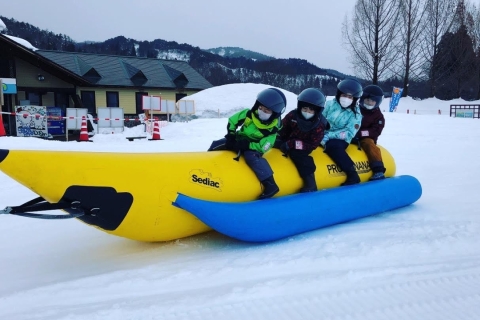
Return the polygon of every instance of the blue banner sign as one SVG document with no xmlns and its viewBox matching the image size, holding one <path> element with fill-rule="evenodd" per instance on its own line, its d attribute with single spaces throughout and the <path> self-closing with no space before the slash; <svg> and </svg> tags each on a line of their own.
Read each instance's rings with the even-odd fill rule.
<svg viewBox="0 0 480 320">
<path fill-rule="evenodd" d="M 397 106 L 402 95 L 403 89 L 403 88 L 394 87 L 392 93 L 389 109 L 390 112 L 394 112 Z"/>
<path fill-rule="evenodd" d="M 3 93 L 6 94 L 17 94 L 17 90 L 16 79 L 14 78 L 1 78 L 2 82 Z"/>
</svg>

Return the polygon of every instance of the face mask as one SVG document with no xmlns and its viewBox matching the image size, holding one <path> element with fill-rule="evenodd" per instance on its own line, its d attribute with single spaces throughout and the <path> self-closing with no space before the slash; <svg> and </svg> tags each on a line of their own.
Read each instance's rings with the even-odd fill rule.
<svg viewBox="0 0 480 320">
<path fill-rule="evenodd" d="M 311 119 L 314 115 L 314 114 L 302 111 L 301 112 L 301 113 L 306 120 L 307 120 Z"/>
<path fill-rule="evenodd" d="M 271 116 L 273 114 L 270 114 L 266 113 L 259 109 L 256 111 L 258 111 L 258 115 L 260 120 L 264 121 L 268 120 Z"/>
<path fill-rule="evenodd" d="M 345 97 L 340 97 L 339 101 L 341 106 L 344 108 L 347 108 L 352 104 L 353 100 Z"/>
<path fill-rule="evenodd" d="M 371 110 L 375 108 L 375 105 L 369 105 L 364 103 L 363 106 L 365 108 L 369 110 Z"/>
</svg>

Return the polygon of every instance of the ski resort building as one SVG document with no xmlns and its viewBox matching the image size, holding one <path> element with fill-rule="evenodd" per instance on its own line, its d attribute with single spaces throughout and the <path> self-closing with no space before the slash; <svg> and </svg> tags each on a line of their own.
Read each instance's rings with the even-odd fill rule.
<svg viewBox="0 0 480 320">
<path fill-rule="evenodd" d="M 15 91 L 5 92 L 1 111 L 14 114 L 16 106 L 27 105 L 57 107 L 64 111 L 68 108 L 86 108 L 90 114 L 96 115 L 98 108 L 109 107 L 123 108 L 125 116 L 134 116 L 142 112 L 142 96 L 148 95 L 159 96 L 163 99 L 177 101 L 182 98 L 213 86 L 185 61 L 177 61 L 126 56 L 120 56 L 40 50 L 25 45 L 26 41 L 0 34 L 0 78 L 5 82 L 15 83 Z M 7 134 L 15 135 L 15 119 L 4 114 L 3 119 Z"/>
</svg>

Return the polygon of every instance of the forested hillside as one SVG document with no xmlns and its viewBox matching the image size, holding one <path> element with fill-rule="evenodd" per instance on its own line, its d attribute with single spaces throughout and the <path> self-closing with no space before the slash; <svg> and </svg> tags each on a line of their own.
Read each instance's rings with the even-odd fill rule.
<svg viewBox="0 0 480 320">
<path fill-rule="evenodd" d="M 322 88 L 326 94 L 334 94 L 339 80 L 343 79 L 346 75 L 333 70 L 322 69 L 302 59 L 277 59 L 258 53 L 238 48 L 220 48 L 204 50 L 187 44 L 180 44 L 174 41 L 167 41 L 159 39 L 152 41 L 140 41 L 120 36 L 101 42 L 76 42 L 67 35 L 63 34 L 56 34 L 47 30 L 42 30 L 28 23 L 17 21 L 12 18 L 0 16 L 7 27 L 5 34 L 25 39 L 38 49 L 117 55 L 133 56 L 187 61 L 195 69 L 214 85 L 220 85 L 234 83 L 264 83 L 298 93 L 305 88 L 313 86 Z"/>
<path fill-rule="evenodd" d="M 17 21 L 12 18 L 0 16 L 7 28 L 3 33 L 27 40 L 36 48 L 48 50 L 143 57 L 186 61 L 196 70 L 215 86 L 234 83 L 262 83 L 282 88 L 292 92 L 297 93 L 308 87 L 317 87 L 322 89 L 326 95 L 335 95 L 338 81 L 348 76 L 335 70 L 320 68 L 305 60 L 296 58 L 278 59 L 255 52 L 236 47 L 226 47 L 203 49 L 186 44 L 158 39 L 151 41 L 141 41 L 120 36 L 100 42 L 76 42 L 67 35 L 40 29 L 28 23 Z M 420 79 L 410 79 L 409 84 L 409 95 L 413 97 L 425 98 L 431 95 L 428 81 Z M 384 90 L 387 96 L 394 86 L 403 87 L 403 82 L 400 76 L 377 82 Z M 459 93 L 453 91 L 455 87 L 443 85 L 437 95 L 446 100 L 450 99 Z M 449 43 L 453 43 L 459 38 L 451 34 L 446 34 L 439 47 L 440 53 Z M 469 99 L 474 98 L 478 92 L 474 91 L 464 98 Z M 472 65 L 465 70 L 476 70 L 478 66 Z M 370 81 L 359 79 L 364 84 L 370 84 Z M 439 63 L 433 67 L 443 68 L 443 64 Z M 464 79 L 459 76 L 458 81 Z"/>
</svg>

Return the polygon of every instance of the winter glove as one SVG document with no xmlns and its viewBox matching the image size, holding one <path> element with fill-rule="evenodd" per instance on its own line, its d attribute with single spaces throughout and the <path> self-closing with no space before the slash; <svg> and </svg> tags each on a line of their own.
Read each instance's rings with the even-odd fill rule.
<svg viewBox="0 0 480 320">
<path fill-rule="evenodd" d="M 349 143 L 354 144 L 356 145 L 359 144 L 360 139 L 356 136 L 357 137 L 352 138 L 351 142 Z"/>
<path fill-rule="evenodd" d="M 327 143 L 329 139 L 328 136 L 325 135 L 320 144 L 325 150 L 326 146 L 326 142 Z"/>
<path fill-rule="evenodd" d="M 284 143 L 281 139 L 277 138 L 275 141 L 273 148 L 280 149 L 281 145 Z"/>
<path fill-rule="evenodd" d="M 243 152 L 244 151 L 249 150 L 250 141 L 249 141 L 245 139 L 238 139 L 240 140 L 236 141 L 236 146 L 234 147 L 238 150 Z"/>
<path fill-rule="evenodd" d="M 322 143 L 320 143 L 324 150 L 322 151 L 325 153 L 326 153 L 327 143 L 329 139 L 327 135 L 325 135 L 321 142 Z"/>
<path fill-rule="evenodd" d="M 225 145 L 226 149 L 230 150 L 234 150 L 236 146 L 236 136 L 234 133 L 230 133 L 230 131 L 225 137 L 226 140 Z"/>
<path fill-rule="evenodd" d="M 358 137 L 354 137 L 351 141 L 350 143 L 356 145 L 357 145 L 357 149 L 360 150 L 361 150 L 360 139 Z"/>
<path fill-rule="evenodd" d="M 288 157 L 289 151 L 289 147 L 287 143 L 288 142 L 283 142 L 279 147 L 280 151 L 281 149 L 282 154 L 284 157 Z"/>
</svg>

